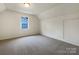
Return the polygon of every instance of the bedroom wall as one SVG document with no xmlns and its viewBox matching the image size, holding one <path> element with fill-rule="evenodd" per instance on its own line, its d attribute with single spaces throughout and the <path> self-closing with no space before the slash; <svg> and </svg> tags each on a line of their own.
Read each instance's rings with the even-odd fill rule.
<svg viewBox="0 0 79 59">
<path fill-rule="evenodd" d="M 38 18 L 34 15 L 26 14 L 16 12 L 8 10 L 1 12 L 0 15 L 0 40 L 11 38 L 13 38 L 17 37 L 30 35 L 35 34 L 39 34 L 40 30 L 39 32 L 39 22 Z M 29 29 L 27 30 L 22 30 L 20 27 L 20 22 L 21 16 L 28 16 L 29 18 Z"/>
<path fill-rule="evenodd" d="M 63 39 L 63 20 L 61 16 L 62 14 L 62 9 L 61 8 L 56 6 L 57 7 L 53 7 L 53 8 L 42 13 L 37 16 L 40 18 L 41 28 L 41 34 L 49 37 L 61 40 Z"/>
<path fill-rule="evenodd" d="M 60 4 L 56 6 L 55 6 L 49 10 L 46 11 L 38 15 L 39 19 L 40 17 L 41 29 L 41 34 L 49 37 L 57 39 L 62 41 L 76 45 L 78 45 L 79 47 L 79 4 Z"/>
</svg>

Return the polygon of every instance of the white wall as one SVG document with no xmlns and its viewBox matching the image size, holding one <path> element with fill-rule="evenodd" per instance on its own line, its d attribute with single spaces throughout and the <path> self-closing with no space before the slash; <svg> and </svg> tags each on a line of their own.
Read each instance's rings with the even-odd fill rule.
<svg viewBox="0 0 79 59">
<path fill-rule="evenodd" d="M 79 4 L 59 4 L 59 5 L 54 7 L 51 9 L 44 12 L 37 16 L 41 19 L 41 34 L 49 37 L 64 41 L 72 44 L 77 45 L 79 46 Z"/>
<path fill-rule="evenodd" d="M 79 19 L 74 19 L 76 20 L 68 20 L 64 21 L 64 39 L 68 42 L 73 43 L 77 45 L 79 45 Z"/>
<path fill-rule="evenodd" d="M 7 10 L 0 13 L 0 40 L 5 39 L 17 37 L 21 36 L 25 36 L 34 34 L 38 34 L 39 32 L 39 21 L 37 17 L 33 15 L 25 14 L 12 11 Z M 22 30 L 20 27 L 20 22 L 21 16 L 28 16 L 29 18 L 29 29 L 27 30 Z"/>
<path fill-rule="evenodd" d="M 39 15 L 37 16 L 42 20 L 40 21 L 41 25 L 41 34 L 44 35 L 48 36 L 49 37 L 62 40 L 63 38 L 63 20 L 61 16 L 62 14 L 62 9 L 58 7 L 59 8 L 55 7 L 51 9 L 42 13 Z"/>
<path fill-rule="evenodd" d="M 63 37 L 63 20 L 61 19 L 55 18 L 51 18 L 53 19 L 45 19 L 41 20 L 41 34 L 51 37 L 55 38 L 56 39 L 61 39 L 62 41 Z"/>
</svg>

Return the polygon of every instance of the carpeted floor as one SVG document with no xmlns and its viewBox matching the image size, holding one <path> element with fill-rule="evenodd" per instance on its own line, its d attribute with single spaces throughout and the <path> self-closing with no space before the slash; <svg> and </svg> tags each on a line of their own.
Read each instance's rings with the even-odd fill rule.
<svg viewBox="0 0 79 59">
<path fill-rule="evenodd" d="M 79 47 L 66 43 L 53 39 L 40 35 L 35 35 L 37 36 L 31 36 L 14 39 L 6 40 L 1 40 L 0 43 L 0 55 L 64 55 L 62 54 L 66 55 L 69 54 L 67 55 L 71 54 L 69 55 L 74 54 L 79 54 L 79 50 L 78 52 L 79 48 Z"/>
</svg>

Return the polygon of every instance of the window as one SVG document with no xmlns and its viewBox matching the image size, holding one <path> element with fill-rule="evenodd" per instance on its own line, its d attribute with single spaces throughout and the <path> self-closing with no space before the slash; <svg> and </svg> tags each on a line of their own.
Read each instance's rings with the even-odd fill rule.
<svg viewBox="0 0 79 59">
<path fill-rule="evenodd" d="M 28 17 L 21 17 L 21 22 L 20 26 L 21 24 L 21 29 L 28 29 L 29 25 L 28 21 Z"/>
</svg>

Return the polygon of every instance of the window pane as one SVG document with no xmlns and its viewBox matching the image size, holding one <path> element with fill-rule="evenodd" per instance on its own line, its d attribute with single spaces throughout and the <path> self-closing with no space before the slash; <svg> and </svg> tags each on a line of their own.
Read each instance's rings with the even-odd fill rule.
<svg viewBox="0 0 79 59">
<path fill-rule="evenodd" d="M 28 17 L 21 17 L 21 28 L 24 29 L 28 29 Z"/>
</svg>

